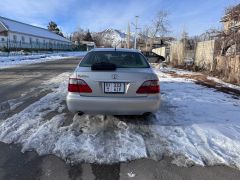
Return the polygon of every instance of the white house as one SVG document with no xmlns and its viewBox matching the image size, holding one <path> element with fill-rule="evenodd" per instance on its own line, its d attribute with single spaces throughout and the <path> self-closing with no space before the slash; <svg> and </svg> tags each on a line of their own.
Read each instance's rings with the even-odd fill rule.
<svg viewBox="0 0 240 180">
<path fill-rule="evenodd" d="M 71 49 L 72 45 L 71 41 L 46 29 L 27 24 L 13 20 L 3 17 L 0 16 L 0 48 L 7 47 L 5 48 L 14 49 L 42 49 L 46 50 L 50 49 L 57 50 L 64 50 Z"/>
</svg>

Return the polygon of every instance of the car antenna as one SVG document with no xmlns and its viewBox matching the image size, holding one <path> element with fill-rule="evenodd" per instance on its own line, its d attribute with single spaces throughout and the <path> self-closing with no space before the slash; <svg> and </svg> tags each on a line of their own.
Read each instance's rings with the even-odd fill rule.
<svg viewBox="0 0 240 180">
<path fill-rule="evenodd" d="M 115 46 L 115 52 L 116 50 L 116 44 Z"/>
</svg>

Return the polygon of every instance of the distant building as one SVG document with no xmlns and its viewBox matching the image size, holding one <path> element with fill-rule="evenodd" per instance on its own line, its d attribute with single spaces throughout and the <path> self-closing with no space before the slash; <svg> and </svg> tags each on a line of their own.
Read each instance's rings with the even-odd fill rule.
<svg viewBox="0 0 240 180">
<path fill-rule="evenodd" d="M 90 51 L 92 49 L 96 48 L 96 46 L 95 42 L 89 41 L 79 41 L 81 42 L 76 41 L 74 42 L 75 46 L 83 46 L 86 48 L 84 50 Z"/>
<path fill-rule="evenodd" d="M 72 45 L 71 41 L 46 29 L 27 24 L 13 20 L 4 17 L 0 17 L 0 48 L 19 49 L 27 49 L 50 50 L 48 49 L 57 50 L 64 50 L 71 49 Z"/>
<path fill-rule="evenodd" d="M 143 52 L 152 52 L 153 49 L 164 47 L 168 47 L 169 46 L 171 42 L 175 40 L 173 37 L 162 37 L 160 38 L 161 37 L 157 38 L 152 42 L 151 43 L 151 39 L 147 41 L 147 43 L 143 41 L 139 41 L 137 44 L 137 48 Z"/>
</svg>

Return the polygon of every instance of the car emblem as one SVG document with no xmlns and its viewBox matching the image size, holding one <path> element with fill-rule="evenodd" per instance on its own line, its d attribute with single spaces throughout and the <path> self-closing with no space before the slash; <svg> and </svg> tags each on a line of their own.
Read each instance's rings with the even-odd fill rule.
<svg viewBox="0 0 240 180">
<path fill-rule="evenodd" d="M 118 79 L 118 75 L 117 74 L 113 74 L 112 77 L 114 79 Z"/>
</svg>

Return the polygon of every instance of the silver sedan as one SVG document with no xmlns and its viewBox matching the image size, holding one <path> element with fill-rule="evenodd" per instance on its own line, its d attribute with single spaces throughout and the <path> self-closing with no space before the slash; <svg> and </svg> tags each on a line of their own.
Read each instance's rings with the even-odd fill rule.
<svg viewBox="0 0 240 180">
<path fill-rule="evenodd" d="M 156 112 L 160 106 L 160 88 L 159 79 L 150 66 L 146 59 L 139 51 L 127 49 L 103 48 L 98 48 L 91 51 L 85 56 L 69 79 L 67 99 L 67 106 L 70 111 L 76 113 L 99 114 L 126 115 L 142 115 Z"/>
</svg>

